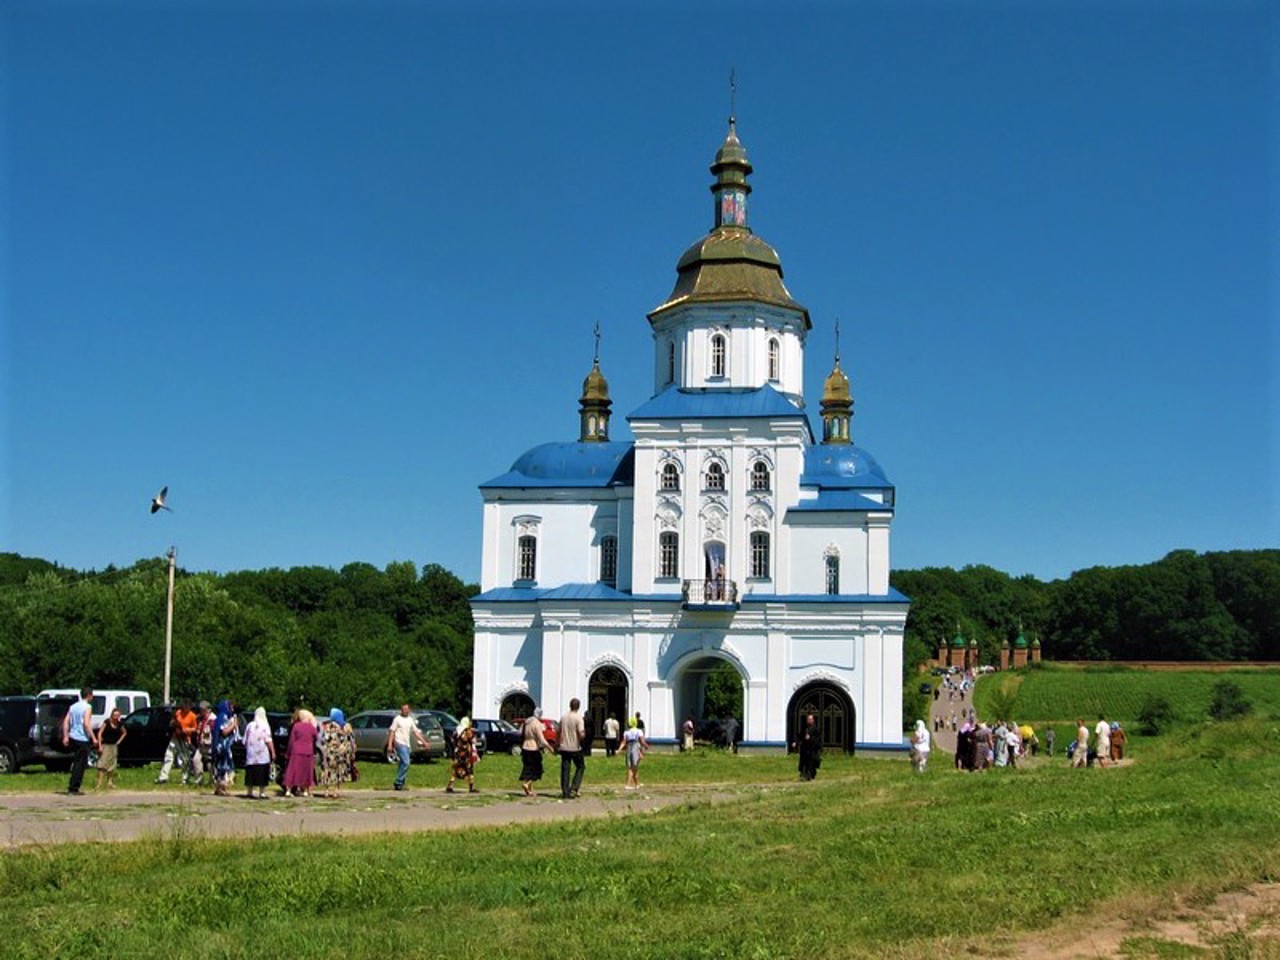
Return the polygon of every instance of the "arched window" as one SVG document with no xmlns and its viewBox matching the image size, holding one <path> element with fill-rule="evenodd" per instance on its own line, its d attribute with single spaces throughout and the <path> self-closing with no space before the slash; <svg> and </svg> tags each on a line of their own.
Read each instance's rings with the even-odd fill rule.
<svg viewBox="0 0 1280 960">
<path fill-rule="evenodd" d="M 834 554 L 830 554 L 825 557 L 825 592 L 829 595 L 838 595 L 840 591 L 839 587 L 840 573 L 840 565 L 839 556 Z"/>
<path fill-rule="evenodd" d="M 775 338 L 771 338 L 768 343 L 768 378 L 772 381 L 776 381 L 780 379 L 780 348 L 779 341 Z"/>
<path fill-rule="evenodd" d="M 751 466 L 750 489 L 755 492 L 768 491 L 771 489 L 771 484 L 770 471 L 767 463 L 762 460 L 757 460 Z"/>
<path fill-rule="evenodd" d="M 709 491 L 723 491 L 725 488 L 725 476 L 723 466 L 718 462 L 712 461 L 707 467 L 705 482 L 705 489 Z"/>
<path fill-rule="evenodd" d="M 680 491 L 680 477 L 679 470 L 674 463 L 668 462 L 663 465 L 661 474 L 660 485 L 660 489 L 664 491 Z"/>
<path fill-rule="evenodd" d="M 600 563 L 600 581 L 609 585 L 615 585 L 617 578 L 617 537 L 610 535 L 601 538 Z"/>
<path fill-rule="evenodd" d="M 679 538 L 677 533 L 668 531 L 660 534 L 659 538 L 658 577 L 662 579 L 673 579 L 679 576 Z"/>
<path fill-rule="evenodd" d="M 667 383 L 674 383 L 676 378 L 676 346 L 674 341 L 670 341 L 667 346 L 667 358 L 668 370 Z"/>
<path fill-rule="evenodd" d="M 750 577 L 757 579 L 768 579 L 770 575 L 770 540 L 768 532 L 756 531 L 750 534 Z"/>
<path fill-rule="evenodd" d="M 711 378 L 723 378 L 726 374 L 726 338 L 721 334 L 714 334 L 711 339 Z"/>
<path fill-rule="evenodd" d="M 518 538 L 517 549 L 517 579 L 521 581 L 534 581 L 536 576 L 537 539 L 534 535 L 523 535 Z"/>
</svg>

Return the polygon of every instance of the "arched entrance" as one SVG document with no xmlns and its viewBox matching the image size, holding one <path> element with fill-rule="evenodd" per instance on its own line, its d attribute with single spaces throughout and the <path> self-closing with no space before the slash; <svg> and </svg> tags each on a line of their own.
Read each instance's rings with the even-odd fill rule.
<svg viewBox="0 0 1280 960">
<path fill-rule="evenodd" d="M 613 665 L 605 665 L 596 669 L 589 678 L 587 703 L 583 722 L 592 741 L 604 737 L 604 722 L 611 713 L 616 717 L 622 730 L 626 730 L 628 703 L 628 678 L 622 669 Z"/>
<path fill-rule="evenodd" d="M 733 719 L 732 730 L 735 741 L 740 741 L 746 725 L 744 702 L 745 680 L 736 662 L 720 656 L 700 656 L 684 662 L 673 685 L 674 730 L 678 732 L 687 717 L 692 715 L 695 722 L 695 739 L 717 746 L 728 746 L 729 720 Z"/>
<path fill-rule="evenodd" d="M 856 713 L 852 700 L 841 688 L 829 682 L 817 681 L 801 687 L 792 698 L 787 711 L 787 744 L 795 743 L 805 717 L 812 712 L 820 729 L 824 750 L 839 750 L 853 753 L 856 733 Z"/>
<path fill-rule="evenodd" d="M 499 718 L 511 722 L 529 717 L 535 708 L 535 704 L 531 697 L 524 693 L 517 692 L 507 695 L 500 704 Z"/>
</svg>

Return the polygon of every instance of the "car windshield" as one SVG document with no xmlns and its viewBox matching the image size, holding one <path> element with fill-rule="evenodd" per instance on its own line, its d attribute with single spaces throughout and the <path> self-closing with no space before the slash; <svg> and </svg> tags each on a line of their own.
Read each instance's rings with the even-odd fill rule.
<svg viewBox="0 0 1280 960">
<path fill-rule="evenodd" d="M 497 729 L 509 732 L 518 732 L 516 727 L 514 725 L 507 721 L 499 719 L 493 722 Z"/>
</svg>

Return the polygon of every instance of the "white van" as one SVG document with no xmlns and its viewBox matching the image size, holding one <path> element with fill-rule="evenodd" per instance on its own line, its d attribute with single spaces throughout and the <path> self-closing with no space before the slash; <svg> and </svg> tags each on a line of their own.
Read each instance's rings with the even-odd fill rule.
<svg viewBox="0 0 1280 960">
<path fill-rule="evenodd" d="M 146 691 L 120 690 L 95 690 L 91 699 L 92 709 L 91 727 L 95 730 L 99 728 L 112 709 L 119 709 L 126 716 L 133 711 L 150 705 L 150 697 Z M 79 689 L 44 689 L 37 694 L 37 699 L 67 695 L 78 698 L 80 693 Z"/>
</svg>

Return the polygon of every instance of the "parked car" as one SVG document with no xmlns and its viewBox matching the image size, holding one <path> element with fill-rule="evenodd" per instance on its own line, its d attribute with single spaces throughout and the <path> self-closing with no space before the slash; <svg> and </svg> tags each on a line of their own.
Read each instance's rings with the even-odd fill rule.
<svg viewBox="0 0 1280 960">
<path fill-rule="evenodd" d="M 144 707 L 134 711 L 124 718 L 126 735 L 119 748 L 118 756 L 121 766 L 134 766 L 163 761 L 171 735 L 173 716 L 176 710 L 174 705 Z M 267 718 L 270 725 L 278 763 L 282 763 L 286 754 L 291 713 L 268 711 Z M 244 766 L 244 744 L 236 741 L 233 745 L 233 759 L 238 769 Z M 242 732 L 252 720 L 252 714 L 242 712 L 239 716 Z"/>
<path fill-rule="evenodd" d="M 552 750 L 558 750 L 559 721 L 548 719 L 544 717 L 542 721 L 544 728 L 544 736 Z M 518 718 L 511 723 L 517 731 L 521 731 L 527 718 Z"/>
<path fill-rule="evenodd" d="M 112 709 L 120 709 L 123 716 L 133 711 L 150 705 L 150 698 L 148 692 L 133 690 L 95 690 L 90 702 L 92 710 L 91 725 L 93 730 L 98 730 Z M 79 698 L 79 690 L 67 688 L 41 690 L 36 697 L 40 699 L 55 697 L 70 697 L 73 702 Z"/>
<path fill-rule="evenodd" d="M 431 709 L 420 711 L 420 714 L 434 716 L 441 724 L 445 737 L 446 755 L 452 758 L 454 741 L 459 720 L 447 711 Z M 476 742 L 477 753 L 482 755 L 486 749 L 483 738 L 478 738 Z"/>
<path fill-rule="evenodd" d="M 70 763 L 75 751 L 62 747 L 61 730 L 63 719 L 78 697 L 57 696 L 41 698 L 26 696 L 0 696 L 0 774 L 17 772 L 23 765 L 42 764 L 49 770 L 65 769 Z"/>
<path fill-rule="evenodd" d="M 392 720 L 399 714 L 399 710 L 374 710 L 359 713 L 349 718 L 356 744 L 357 756 L 363 758 L 387 759 L 387 740 Z M 429 711 L 418 711 L 413 713 L 420 731 L 429 744 L 425 750 L 416 739 L 411 739 L 411 759 L 432 760 L 446 756 L 446 747 L 444 731 L 440 721 Z"/>
<path fill-rule="evenodd" d="M 499 719 L 478 719 L 473 719 L 474 726 L 489 753 L 506 753 L 519 755 L 522 737 L 519 728 L 507 721 Z"/>
</svg>

